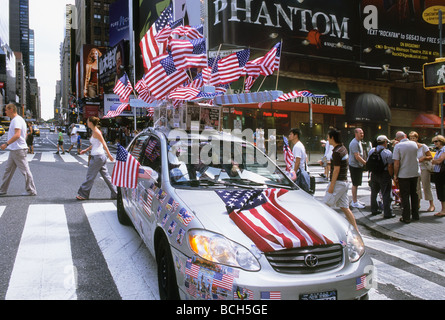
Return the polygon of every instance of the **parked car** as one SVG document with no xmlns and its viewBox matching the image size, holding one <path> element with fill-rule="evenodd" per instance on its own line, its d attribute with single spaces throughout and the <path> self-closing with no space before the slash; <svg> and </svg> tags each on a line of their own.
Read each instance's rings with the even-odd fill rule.
<svg viewBox="0 0 445 320">
<path fill-rule="evenodd" d="M 137 135 L 127 148 L 129 154 L 138 160 L 140 164 L 136 189 L 118 187 L 117 218 L 123 225 L 133 225 L 156 260 L 157 266 L 159 291 L 161 299 L 303 299 L 366 299 L 373 276 L 373 264 L 366 252 L 362 238 L 343 216 L 323 204 L 296 186 L 276 164 L 252 144 L 227 134 L 181 134 L 150 128 Z"/>
<path fill-rule="evenodd" d="M 4 130 L 3 126 L 0 125 L 0 136 L 3 136 L 5 133 L 5 128 Z"/>
<path fill-rule="evenodd" d="M 51 131 L 49 132 L 55 132 L 55 127 L 53 126 L 51 126 L 49 130 Z"/>
</svg>

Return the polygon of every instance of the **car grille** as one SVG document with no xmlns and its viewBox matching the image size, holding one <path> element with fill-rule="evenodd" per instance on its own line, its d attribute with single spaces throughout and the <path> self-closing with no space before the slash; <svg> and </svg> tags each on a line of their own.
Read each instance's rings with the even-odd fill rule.
<svg viewBox="0 0 445 320">
<path fill-rule="evenodd" d="M 336 245 L 320 246 L 288 249 L 284 250 L 265 253 L 265 255 L 274 270 L 281 273 L 296 274 L 305 274 L 325 271 L 336 268 L 342 264 L 343 258 L 343 247 L 337 243 Z"/>
</svg>

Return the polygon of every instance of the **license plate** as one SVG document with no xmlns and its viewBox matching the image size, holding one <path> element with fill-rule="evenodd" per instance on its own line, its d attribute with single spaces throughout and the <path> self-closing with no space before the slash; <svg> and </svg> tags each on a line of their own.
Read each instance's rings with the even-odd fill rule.
<svg viewBox="0 0 445 320">
<path fill-rule="evenodd" d="M 326 292 L 321 292 L 305 294 L 301 294 L 300 296 L 300 300 L 337 300 L 337 292 L 335 291 L 324 291 Z"/>
</svg>

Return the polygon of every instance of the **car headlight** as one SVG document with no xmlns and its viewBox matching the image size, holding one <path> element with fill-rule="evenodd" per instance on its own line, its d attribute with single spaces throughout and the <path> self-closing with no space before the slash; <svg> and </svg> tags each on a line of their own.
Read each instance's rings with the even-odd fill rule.
<svg viewBox="0 0 445 320">
<path fill-rule="evenodd" d="M 365 251 L 365 246 L 361 236 L 360 235 L 352 225 L 350 225 L 349 228 L 347 235 L 347 245 L 349 260 L 350 262 L 354 262 L 358 261 Z"/>
<path fill-rule="evenodd" d="M 188 233 L 188 237 L 190 248 L 199 256 L 204 259 L 212 262 L 229 266 L 241 268 L 248 271 L 260 271 L 260 265 L 258 261 L 252 253 L 248 249 L 241 245 L 234 242 L 219 234 L 214 233 L 202 230 L 190 230 Z"/>
</svg>

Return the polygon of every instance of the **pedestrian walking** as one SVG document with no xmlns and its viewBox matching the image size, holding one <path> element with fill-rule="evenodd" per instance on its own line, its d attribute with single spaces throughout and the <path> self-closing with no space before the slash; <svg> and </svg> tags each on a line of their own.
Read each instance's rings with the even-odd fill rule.
<svg viewBox="0 0 445 320">
<path fill-rule="evenodd" d="M 8 148 L 10 152 L 6 165 L 4 174 L 0 188 L 0 195 L 6 195 L 11 181 L 17 167 L 25 178 L 26 191 L 23 195 L 33 196 L 37 195 L 36 189 L 31 171 L 27 159 L 28 147 L 26 143 L 27 128 L 26 123 L 22 117 L 17 114 L 17 107 L 13 104 L 8 104 L 5 108 L 6 115 L 11 118 L 10 126 L 8 132 L 7 140 L 5 144 L 1 145 L 1 149 L 4 150 Z"/>
<path fill-rule="evenodd" d="M 333 147 L 331 163 L 330 181 L 327 187 L 323 202 L 332 207 L 339 207 L 344 213 L 348 221 L 358 230 L 355 218 L 349 207 L 349 201 L 348 194 L 349 184 L 347 178 L 349 160 L 348 151 L 341 141 L 340 131 L 331 128 L 328 133 L 328 138 L 329 142 Z"/>
<path fill-rule="evenodd" d="M 408 136 L 410 140 L 416 142 L 418 147 L 417 153 L 417 157 L 419 162 L 420 172 L 420 176 L 418 180 L 417 187 L 417 192 L 419 200 L 419 209 L 420 207 L 420 202 L 422 198 L 422 187 L 423 189 L 424 197 L 426 201 L 429 201 L 429 208 L 426 210 L 429 212 L 434 212 L 435 210 L 433 195 L 431 189 L 431 180 L 430 182 L 431 173 L 430 168 L 429 170 L 428 165 L 432 166 L 431 161 L 433 157 L 427 145 L 420 142 L 418 133 L 414 131 L 411 131 Z"/>
<path fill-rule="evenodd" d="M 417 149 L 418 151 L 417 143 L 409 140 L 404 132 L 398 131 L 395 138 L 399 142 L 395 145 L 393 153 L 394 165 L 394 181 L 399 187 L 402 204 L 402 216 L 399 220 L 404 223 L 409 223 L 413 220 L 419 220 L 419 202 L 417 194 L 417 180 L 420 174 L 419 162 L 417 156 Z"/>
<path fill-rule="evenodd" d="M 107 157 L 111 161 L 115 161 L 109 150 L 101 132 L 98 126 L 99 126 L 100 119 L 96 117 L 89 117 L 87 123 L 88 127 L 91 129 L 92 133 L 90 140 L 91 145 L 87 149 L 81 150 L 80 155 L 90 151 L 91 156 L 85 182 L 79 187 L 77 198 L 79 200 L 85 200 L 89 199 L 90 193 L 95 179 L 98 173 L 100 173 L 111 192 L 111 199 L 117 199 L 117 189 L 111 182 L 111 177 L 106 167 Z"/>
<path fill-rule="evenodd" d="M 57 152 L 54 154 L 59 154 L 59 147 L 62 151 L 62 154 L 66 154 L 65 153 L 63 145 L 64 144 L 63 135 L 61 127 L 58 127 L 58 139 Z"/>
<path fill-rule="evenodd" d="M 27 132 L 26 141 L 28 148 L 28 153 L 30 154 L 34 154 L 33 139 L 34 139 L 33 130 L 33 126 L 31 122 L 28 123 L 28 128 Z"/>
<path fill-rule="evenodd" d="M 360 128 L 356 128 L 354 131 L 355 138 L 350 142 L 349 149 L 349 167 L 352 184 L 351 192 L 352 194 L 352 198 L 351 207 L 358 208 L 364 208 L 365 204 L 359 201 L 357 197 L 358 187 L 361 186 L 362 182 L 364 167 L 366 165 L 366 161 L 364 157 L 364 152 L 361 141 L 362 141 L 364 137 L 364 131 Z"/>
<path fill-rule="evenodd" d="M 445 138 L 441 135 L 436 135 L 432 140 L 436 148 L 436 152 L 433 160 L 431 161 L 434 166 L 434 182 L 436 186 L 436 192 L 438 200 L 441 202 L 441 210 L 433 215 L 439 217 L 445 217 L 445 166 L 445 162 L 444 164 L 445 156 Z"/>
<path fill-rule="evenodd" d="M 388 144 L 390 141 L 385 135 L 381 135 L 376 138 L 377 143 L 376 147 L 371 149 L 368 155 L 367 162 L 371 175 L 370 181 L 371 195 L 371 211 L 372 215 L 381 214 L 377 200 L 377 197 L 380 191 L 382 197 L 384 218 L 387 219 L 395 217 L 395 215 L 392 211 L 391 205 L 392 199 L 391 195 L 392 193 L 392 177 L 394 173 L 393 159 L 393 154 L 388 148 Z M 372 161 L 379 161 L 375 165 L 371 166 Z"/>
<path fill-rule="evenodd" d="M 77 143 L 77 136 L 78 128 L 73 124 L 70 131 L 70 140 L 71 144 L 68 150 L 67 151 L 69 154 L 72 149 Z M 78 149 L 79 150 L 79 146 Z M 79 151 L 77 152 L 79 153 Z"/>
<path fill-rule="evenodd" d="M 294 128 L 290 130 L 288 138 L 290 143 L 292 144 L 292 151 L 294 158 L 293 168 L 296 173 L 297 177 L 296 181 L 297 185 L 307 192 L 310 192 L 311 187 L 310 186 L 310 177 L 307 171 L 307 157 L 305 148 L 303 144 L 300 140 L 301 134 L 301 130 L 297 128 Z"/>
</svg>

